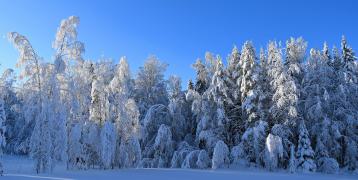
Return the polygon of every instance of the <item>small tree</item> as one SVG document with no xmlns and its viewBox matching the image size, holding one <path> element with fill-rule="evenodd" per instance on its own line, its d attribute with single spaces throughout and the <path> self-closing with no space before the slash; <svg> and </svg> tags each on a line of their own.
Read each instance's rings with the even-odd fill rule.
<svg viewBox="0 0 358 180">
<path fill-rule="evenodd" d="M 296 153 L 298 170 L 300 170 L 304 172 L 315 171 L 316 169 L 316 165 L 313 159 L 314 159 L 314 152 L 312 149 L 310 141 L 308 132 L 305 125 L 304 121 L 301 121 L 300 125 L 299 126 L 299 130 L 298 148 Z"/>
<path fill-rule="evenodd" d="M 172 157 L 173 151 L 173 147 L 172 134 L 170 129 L 171 128 L 163 124 L 159 127 L 158 132 L 156 138 L 155 137 L 154 147 L 156 150 L 154 156 L 155 163 L 156 162 L 158 162 L 158 167 L 160 168 L 169 167 L 170 161 Z"/>
<path fill-rule="evenodd" d="M 283 156 L 283 148 L 282 139 L 281 137 L 270 134 L 269 134 L 266 139 L 265 157 L 264 159 L 266 168 L 270 170 L 271 171 L 275 170 L 278 166 L 279 161 Z"/>
<path fill-rule="evenodd" d="M 229 157 L 229 150 L 227 146 L 224 142 L 220 140 L 220 141 L 217 142 L 214 149 L 212 161 L 212 169 L 216 169 L 224 167 L 228 167 L 230 162 Z"/>
</svg>

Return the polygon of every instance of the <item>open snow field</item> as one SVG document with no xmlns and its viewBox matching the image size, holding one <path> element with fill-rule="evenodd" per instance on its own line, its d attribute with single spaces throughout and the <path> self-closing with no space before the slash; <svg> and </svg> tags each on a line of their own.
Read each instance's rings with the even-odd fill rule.
<svg viewBox="0 0 358 180">
<path fill-rule="evenodd" d="M 338 179 L 343 180 L 358 179 L 358 175 L 353 175 L 341 174 L 333 175 L 316 173 L 308 174 L 291 174 L 283 172 L 269 172 L 261 170 L 247 169 L 234 169 L 212 170 L 175 169 L 133 169 L 97 170 L 75 171 L 66 171 L 64 165 L 57 165 L 52 174 L 43 174 L 37 175 L 33 169 L 32 161 L 26 157 L 3 156 L 3 159 L 5 174 L 0 180 L 32 180 L 36 179 L 45 180 L 47 179 L 52 180 L 70 180 L 75 179 L 92 180 L 109 180 L 113 179 L 130 180 L 202 180 L 236 180 L 240 179 L 245 180 L 249 179 L 252 180 L 267 180 L 272 179 L 276 180 L 280 179 L 291 180 L 334 180 Z"/>
</svg>

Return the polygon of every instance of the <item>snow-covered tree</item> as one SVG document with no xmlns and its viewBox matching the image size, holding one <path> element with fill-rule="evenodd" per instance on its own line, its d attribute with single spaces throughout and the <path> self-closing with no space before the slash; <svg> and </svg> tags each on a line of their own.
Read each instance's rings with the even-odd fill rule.
<svg viewBox="0 0 358 180">
<path fill-rule="evenodd" d="M 82 140 L 82 124 L 78 123 L 75 123 L 71 125 L 68 137 L 68 147 L 67 152 L 68 158 L 67 167 L 68 169 L 72 169 L 76 168 L 83 169 L 85 164 L 84 159 L 83 149 Z"/>
<path fill-rule="evenodd" d="M 327 173 L 337 173 L 339 169 L 339 165 L 336 159 L 332 158 L 330 158 L 327 151 L 325 146 L 321 140 L 318 140 L 316 146 L 317 161 L 316 160 L 317 167 L 317 171 Z"/>
<path fill-rule="evenodd" d="M 190 168 L 192 169 L 199 168 L 197 167 L 198 157 L 200 153 L 200 150 L 192 150 L 194 151 L 189 151 L 189 152 L 186 156 L 181 166 L 181 168 L 186 169 Z"/>
<path fill-rule="evenodd" d="M 300 37 L 296 39 L 291 37 L 287 42 L 286 40 L 286 59 L 285 63 L 287 70 L 288 75 L 294 80 L 296 87 L 299 91 L 300 86 L 303 76 L 303 69 L 302 64 L 304 60 L 306 48 L 307 48 L 307 42 L 301 37 Z"/>
<path fill-rule="evenodd" d="M 257 121 L 257 123 L 252 127 L 248 128 L 242 136 L 242 140 L 241 141 L 245 158 L 247 162 L 251 163 L 255 163 L 260 166 L 261 165 L 263 165 L 263 161 L 265 146 L 265 139 L 267 135 L 268 123 L 264 121 Z"/>
<path fill-rule="evenodd" d="M 157 164 L 157 167 L 160 168 L 169 167 L 169 164 L 171 160 L 173 151 L 173 145 L 172 134 L 170 129 L 171 128 L 167 126 L 163 124 L 159 127 L 157 135 L 155 139 L 154 145 L 155 151 L 154 157 Z"/>
<path fill-rule="evenodd" d="M 216 169 L 221 168 L 228 167 L 229 163 L 230 163 L 229 156 L 229 150 L 227 146 L 224 142 L 220 140 L 220 141 L 217 142 L 214 149 L 212 161 L 212 169 Z"/>
<path fill-rule="evenodd" d="M 16 81 L 16 77 L 15 73 L 13 69 L 5 69 L 0 78 L 0 96 L 3 100 L 3 106 L 6 119 L 3 123 L 6 124 L 6 141 L 7 139 L 6 146 L 3 150 L 4 151 L 16 152 L 18 146 L 21 142 L 21 139 L 19 142 L 20 137 L 24 135 L 17 130 L 21 129 L 26 124 L 23 118 L 19 118 L 21 113 L 20 108 L 14 108 L 19 106 L 20 101 L 19 94 L 16 93 L 15 83 Z M 5 137 L 5 132 L 4 135 Z"/>
<path fill-rule="evenodd" d="M 55 68 L 52 64 L 47 64 L 45 71 L 45 75 L 43 79 L 43 92 L 44 96 L 48 101 L 46 105 L 50 110 L 51 116 L 53 119 L 49 128 L 51 129 L 51 137 L 53 150 L 52 154 L 54 161 L 67 161 L 67 156 L 66 152 L 67 148 L 67 129 L 66 125 L 67 121 L 67 114 L 64 105 L 61 100 L 60 87 L 59 82 L 57 78 L 58 73 Z"/>
<path fill-rule="evenodd" d="M 131 78 L 130 68 L 127 62 L 126 57 L 122 57 L 120 60 L 113 78 L 110 82 L 108 89 L 108 101 L 109 111 L 108 120 L 115 122 L 116 126 L 116 133 L 118 136 L 116 144 L 115 165 L 118 165 L 123 168 L 136 167 L 140 159 L 141 154 L 139 144 L 139 133 L 140 129 L 139 120 L 139 112 L 136 103 L 132 98 L 133 82 Z"/>
<path fill-rule="evenodd" d="M 108 91 L 107 89 L 108 85 L 113 77 L 113 66 L 111 61 L 105 60 L 98 63 L 97 63 L 94 69 L 94 77 L 92 83 L 91 94 L 90 115 L 90 120 L 101 125 L 103 125 L 104 122 L 109 119 L 110 115 L 109 106 Z"/>
<path fill-rule="evenodd" d="M 49 108 L 51 107 L 43 104 L 41 108 L 40 114 L 37 114 L 35 125 L 30 141 L 30 153 L 31 157 L 35 160 L 35 169 L 37 173 L 48 172 L 52 171 L 55 161 L 52 155 L 53 145 L 51 137 L 51 133 L 50 129 L 54 120 L 54 116 Z M 47 104 L 48 101 L 44 99 L 44 104 Z"/>
<path fill-rule="evenodd" d="M 288 170 L 290 173 L 294 173 L 296 170 L 296 163 L 295 150 L 295 146 L 293 145 L 291 145 L 290 150 L 290 157 L 289 161 Z"/>
<path fill-rule="evenodd" d="M 60 25 L 57 31 L 55 40 L 53 43 L 53 48 L 54 48 L 56 52 L 55 57 L 55 64 L 59 72 L 63 72 L 63 71 L 66 67 L 66 65 L 69 66 L 71 60 L 79 61 L 83 61 L 82 56 L 83 51 L 84 53 L 84 44 L 81 42 L 77 40 L 77 27 L 79 23 L 80 22 L 79 17 L 73 16 L 71 16 L 66 19 L 62 20 Z"/>
<path fill-rule="evenodd" d="M 133 82 L 132 82 L 130 70 L 126 57 L 122 57 L 120 60 L 113 78 L 110 82 L 109 87 L 108 104 L 109 102 L 109 120 L 114 121 L 120 120 L 119 116 L 124 113 L 119 109 L 123 108 L 126 102 L 131 96 L 131 95 L 133 88 Z"/>
<path fill-rule="evenodd" d="M 245 122 L 246 128 L 252 126 L 259 119 L 258 108 L 258 102 L 257 104 L 259 93 L 258 95 L 257 88 L 258 75 L 257 71 L 256 58 L 255 50 L 251 42 L 247 41 L 244 45 L 242 49 L 240 60 L 241 71 L 240 73 L 241 77 L 241 81 L 238 81 L 240 89 L 242 109 L 242 118 Z"/>
<path fill-rule="evenodd" d="M 162 153 L 166 153 L 167 152 L 157 152 L 155 146 L 156 139 L 159 138 L 158 141 L 163 140 L 158 137 L 159 134 L 166 133 L 170 130 L 170 138 L 172 138 L 172 134 L 170 128 L 171 124 L 172 124 L 171 120 L 171 116 L 169 111 L 167 107 L 161 104 L 158 104 L 153 106 L 148 110 L 146 115 L 143 121 L 143 133 L 142 137 L 143 137 L 141 146 L 143 150 L 142 155 L 143 158 L 139 166 L 142 167 L 158 167 L 158 162 L 160 158 Z M 169 162 L 168 157 L 161 157 L 167 159 L 165 164 L 169 167 Z M 163 132 L 159 133 L 159 130 L 162 125 L 162 131 Z"/>
<path fill-rule="evenodd" d="M 83 125 L 82 132 L 82 145 L 83 147 L 81 152 L 83 156 L 83 169 L 87 169 L 96 165 L 102 165 L 101 152 L 102 148 L 101 147 L 102 143 L 101 142 L 101 129 L 99 125 L 94 122 L 90 121 L 88 121 Z"/>
<path fill-rule="evenodd" d="M 66 19 L 62 20 L 60 25 L 57 30 L 56 36 L 52 46 L 55 51 L 53 65 L 54 67 L 53 72 L 55 77 L 51 80 L 58 85 L 53 88 L 56 90 L 52 100 L 57 103 L 56 108 L 57 119 L 54 123 L 54 128 L 58 130 L 54 132 L 53 138 L 55 136 L 55 155 L 57 160 L 65 160 L 66 157 L 65 150 L 68 143 L 67 132 L 71 130 L 70 128 L 72 123 L 78 123 L 80 111 L 79 104 L 79 97 L 75 93 L 78 88 L 83 82 L 75 82 L 77 71 L 84 64 L 82 56 L 85 50 L 83 43 L 77 40 L 77 28 L 79 24 L 79 18 L 75 16 L 71 16 Z M 85 95 L 84 91 L 81 95 Z M 58 138 L 60 137 L 66 137 L 64 138 Z"/>
<path fill-rule="evenodd" d="M 168 105 L 168 98 L 166 88 L 166 82 L 164 79 L 164 73 L 167 67 L 167 64 L 160 62 L 156 56 L 150 56 L 145 63 L 143 67 L 140 67 L 139 71 L 135 80 L 135 99 L 137 103 L 140 113 L 140 119 L 141 123 L 147 111 L 150 107 L 154 105 L 159 104 Z"/>
<path fill-rule="evenodd" d="M 335 80 L 338 74 L 335 73 L 331 63 L 332 59 L 326 43 L 325 42 L 322 52 L 312 49 L 310 52 L 310 56 L 306 65 L 306 73 L 303 81 L 302 96 L 303 102 L 302 107 L 308 130 L 311 138 L 315 145 L 315 156 L 317 164 L 317 170 L 323 172 L 334 173 L 334 168 L 337 163 L 335 159 L 329 158 L 332 157 L 337 158 L 342 149 L 341 145 L 339 142 L 340 135 L 337 134 L 336 123 L 333 119 L 333 107 L 341 103 L 336 97 L 335 87 L 338 82 Z M 331 163 L 331 165 L 327 165 L 326 163 Z"/>
<path fill-rule="evenodd" d="M 258 103 L 257 108 L 259 117 L 261 121 L 271 122 L 270 115 L 269 110 L 271 106 L 272 101 L 272 91 L 270 83 L 270 79 L 268 73 L 268 65 L 267 58 L 263 49 L 261 47 L 260 52 L 260 62 L 258 70 L 258 79 L 256 91 L 258 95 Z"/>
<path fill-rule="evenodd" d="M 353 63 L 357 60 L 357 56 L 356 58 L 355 53 L 351 47 L 347 44 L 347 40 L 346 40 L 345 36 L 342 36 L 341 44 L 342 54 L 342 59 L 344 64 L 348 71 L 355 71 L 351 68 L 355 68 L 351 66 L 354 64 Z M 353 81 L 356 83 L 357 83 L 356 79 L 350 79 Z M 350 76 L 353 76 L 355 74 L 350 74 Z M 349 73 L 353 73 L 355 72 L 351 72 Z M 348 78 L 352 78 L 354 77 L 350 77 Z"/>
<path fill-rule="evenodd" d="M 222 140 L 229 141 L 228 137 L 229 133 L 224 129 L 229 129 L 229 120 L 227 117 L 225 109 L 226 105 L 231 103 L 228 98 L 228 88 L 225 82 L 225 77 L 223 65 L 220 57 L 218 56 L 212 64 L 216 65 L 213 71 L 210 84 L 206 91 L 201 95 L 195 91 L 196 92 L 189 91 L 187 94 L 187 99 L 193 99 L 192 108 L 197 121 L 196 132 L 196 142 L 200 148 L 205 148 L 210 155 L 212 153 L 217 141 Z"/>
<path fill-rule="evenodd" d="M 200 95 L 204 93 L 208 87 L 209 86 L 208 71 L 205 66 L 202 62 L 201 59 L 197 59 L 195 63 L 191 66 L 196 70 L 196 76 L 195 91 L 199 93 Z"/>
<path fill-rule="evenodd" d="M 226 74 L 225 82 L 229 92 L 227 93 L 228 97 L 227 96 L 227 101 L 232 103 L 227 104 L 227 107 L 225 108 L 226 114 L 229 120 L 229 135 L 231 136 L 231 140 L 233 144 L 237 144 L 239 139 L 238 136 L 242 134 L 244 130 L 244 124 L 242 120 L 241 100 L 240 89 L 239 85 L 241 80 L 240 71 L 241 73 L 240 58 L 241 54 L 235 45 L 231 52 L 231 53 L 228 57 L 228 64 L 225 72 Z"/>
<path fill-rule="evenodd" d="M 207 71 L 208 75 L 208 79 L 210 83 L 211 79 L 214 75 L 215 74 L 218 61 L 217 58 L 218 60 L 217 56 L 216 56 L 212 53 L 207 51 L 205 54 L 205 67 Z"/>
<path fill-rule="evenodd" d="M 121 144 L 119 148 L 120 162 L 120 167 L 123 168 L 134 168 L 138 166 L 142 158 L 141 155 L 141 150 L 138 138 L 131 138 L 123 142 L 121 142 Z"/>
<path fill-rule="evenodd" d="M 117 136 L 115 127 L 113 123 L 109 121 L 106 121 L 103 126 L 101 130 L 101 135 L 100 133 L 101 141 L 101 155 L 102 165 L 104 169 L 114 168 L 113 167 L 115 158 L 115 154 L 116 142 Z"/>
<path fill-rule="evenodd" d="M 138 138 L 140 135 L 140 127 L 141 129 L 139 122 L 139 111 L 134 100 L 132 99 L 128 99 L 124 107 L 123 114 L 120 121 L 119 120 L 118 128 L 120 132 L 121 137 L 124 141 L 129 139 L 132 138 Z"/>
<path fill-rule="evenodd" d="M 208 153 L 204 150 L 200 150 L 197 161 L 196 160 L 196 164 L 197 168 L 201 169 L 205 169 L 209 168 L 211 164 L 210 163 L 210 159 Z"/>
<path fill-rule="evenodd" d="M 194 84 L 192 80 L 193 79 L 189 79 L 187 87 L 188 92 L 190 90 L 194 90 Z"/>
<path fill-rule="evenodd" d="M 291 126 L 294 126 L 296 123 L 298 115 L 297 105 L 298 101 L 297 90 L 296 86 L 292 78 L 284 71 L 282 61 L 282 55 L 281 51 L 275 42 L 270 42 L 268 48 L 268 61 L 270 70 L 269 71 L 269 75 L 271 80 L 271 84 L 273 89 L 273 94 L 272 98 L 273 104 L 270 110 L 272 116 L 273 122 L 268 122 L 271 124 L 278 124 L 280 123 Z"/>
<path fill-rule="evenodd" d="M 216 111 L 217 111 L 216 120 L 218 125 L 222 125 L 226 123 L 228 121 L 225 110 L 225 106 L 228 104 L 232 104 L 231 100 L 229 98 L 229 94 L 228 96 L 229 91 L 229 87 L 226 85 L 225 80 L 225 76 L 223 64 L 221 59 L 218 55 L 215 70 L 214 75 L 213 73 L 212 81 L 208 89 L 207 94 L 208 98 L 214 102 L 215 103 Z"/>
<path fill-rule="evenodd" d="M 310 141 L 308 132 L 305 125 L 304 121 L 301 121 L 300 125 L 299 123 L 299 131 L 298 129 L 299 134 L 298 141 L 298 145 L 296 154 L 297 160 L 297 169 L 304 172 L 315 171 L 316 171 L 316 165 L 314 161 L 314 151 L 312 150 L 311 143 Z"/>
<path fill-rule="evenodd" d="M 125 105 L 123 111 L 123 113 L 119 122 L 118 127 L 119 133 L 121 137 L 119 151 L 117 155 L 119 158 L 119 163 L 120 167 L 126 168 L 130 168 L 137 167 L 141 158 L 141 150 L 139 142 L 140 134 L 139 111 L 134 100 L 130 98 Z"/>
<path fill-rule="evenodd" d="M 194 149 L 195 148 L 191 146 L 185 141 L 181 141 L 183 142 L 179 142 L 177 145 L 176 151 L 174 151 L 173 156 L 171 162 L 171 168 L 178 168 L 182 167 L 182 165 L 188 154 L 192 152 Z"/>
<path fill-rule="evenodd" d="M 170 112 L 172 119 L 172 124 L 173 132 L 172 130 L 174 140 L 178 141 L 182 140 L 187 133 L 188 133 L 190 126 L 189 122 L 186 121 L 186 110 L 185 106 L 186 106 L 184 93 L 182 93 L 181 88 L 181 79 L 177 76 L 172 76 L 169 78 L 168 87 L 169 103 L 168 108 Z"/>
<path fill-rule="evenodd" d="M 237 47 L 235 45 L 231 53 L 228 58 L 228 64 L 226 70 L 226 75 L 228 76 L 227 78 L 231 80 L 228 82 L 230 86 L 230 94 L 229 94 L 232 98 L 236 100 L 239 99 L 239 94 L 240 94 L 237 81 L 238 83 L 240 76 L 240 57 L 241 55 Z"/>
<path fill-rule="evenodd" d="M 19 50 L 20 54 L 17 65 L 20 66 L 24 66 L 24 69 L 21 73 L 20 77 L 27 79 L 23 86 L 33 95 L 27 97 L 25 104 L 27 109 L 25 110 L 27 121 L 34 124 L 34 129 L 29 142 L 32 143 L 28 146 L 30 147 L 31 155 L 35 160 L 35 169 L 37 173 L 51 171 L 53 167 L 52 146 L 52 142 L 51 137 L 50 128 L 52 128 L 52 122 L 54 118 L 52 113 L 49 108 L 48 104 L 44 100 L 43 82 L 43 78 L 45 74 L 45 66 L 40 63 L 40 58 L 32 47 L 30 43 L 26 37 L 15 32 L 11 32 L 9 35 L 9 39 L 14 43 L 15 47 Z"/>
<path fill-rule="evenodd" d="M 2 95 L 0 95 L 0 156 L 2 155 L 6 144 L 6 140 L 5 136 L 6 128 L 5 121 L 6 123 L 6 117 L 4 105 L 4 101 Z"/>
<path fill-rule="evenodd" d="M 264 156 L 265 167 L 271 171 L 276 170 L 277 167 L 280 160 L 283 156 L 283 150 L 282 139 L 281 137 L 270 134 L 269 134 L 266 139 L 265 158 Z"/>
</svg>

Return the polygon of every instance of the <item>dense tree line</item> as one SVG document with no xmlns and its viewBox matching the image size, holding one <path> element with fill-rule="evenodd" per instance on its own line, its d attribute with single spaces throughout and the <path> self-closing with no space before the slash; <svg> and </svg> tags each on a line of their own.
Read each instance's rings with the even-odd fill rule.
<svg viewBox="0 0 358 180">
<path fill-rule="evenodd" d="M 44 61 L 26 37 L 16 32 L 9 33 L 9 38 L 19 52 L 18 66 L 21 71 L 18 76 L 10 69 L 5 71 L 0 79 L 0 153 L 28 155 L 35 160 L 35 169 L 38 173 L 51 171 L 57 162 L 66 162 L 68 169 L 111 168 L 184 168 L 213 169 L 239 166 L 265 168 L 269 170 L 284 169 L 290 172 L 300 172 L 315 171 L 333 173 L 343 170 L 355 171 L 358 166 L 358 67 L 356 55 L 343 36 L 340 49 L 333 47 L 331 51 L 325 43 L 322 50 L 313 49 L 307 54 L 307 43 L 301 38 L 290 38 L 284 47 L 274 41 L 269 42 L 266 49 L 261 49 L 258 54 L 251 41 L 246 41 L 240 50 L 234 47 L 225 64 L 222 58 L 211 53 L 205 53 L 205 61 L 199 59 L 192 65 L 196 72 L 195 80 L 188 82 L 187 90 L 183 90 L 181 79 L 175 75 L 165 79 L 164 73 L 168 64 L 160 62 L 156 56 L 150 56 L 134 77 L 131 72 L 126 58 L 122 57 L 118 64 L 106 59 L 92 61 L 83 59 L 84 44 L 77 39 L 78 18 L 72 16 L 61 22 L 53 42 L 54 58 L 50 61 Z"/>
</svg>

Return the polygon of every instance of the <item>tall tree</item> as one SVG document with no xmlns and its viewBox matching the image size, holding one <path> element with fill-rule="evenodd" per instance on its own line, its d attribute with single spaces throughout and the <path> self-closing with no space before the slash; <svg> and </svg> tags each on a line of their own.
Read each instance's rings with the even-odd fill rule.
<svg viewBox="0 0 358 180">
<path fill-rule="evenodd" d="M 256 61 L 256 56 L 254 48 L 251 42 L 247 41 L 244 45 L 242 49 L 240 60 L 241 72 L 240 71 L 241 77 L 241 81 L 239 86 L 240 88 L 241 97 L 242 111 L 243 111 L 242 115 L 245 122 L 246 128 L 253 125 L 259 118 L 258 105 L 258 99 L 259 95 L 257 91 L 258 71 Z"/>
<path fill-rule="evenodd" d="M 258 75 L 257 92 L 259 97 L 258 98 L 258 112 L 260 120 L 263 121 L 270 122 L 270 115 L 269 110 L 271 106 L 272 100 L 271 102 L 272 96 L 272 90 L 270 85 L 270 81 L 268 71 L 268 65 L 267 58 L 263 49 L 261 47 L 260 52 L 260 62 L 258 70 Z"/>
<path fill-rule="evenodd" d="M 225 79 L 226 86 L 227 86 L 229 90 L 227 100 L 232 103 L 227 104 L 226 111 L 227 116 L 229 120 L 229 133 L 231 134 L 232 138 L 232 143 L 237 144 L 239 139 L 241 139 L 237 137 L 242 134 L 244 128 L 244 124 L 241 118 L 242 118 L 241 102 L 240 87 L 239 87 L 241 79 L 240 72 L 241 72 L 240 59 L 241 54 L 236 46 L 234 46 L 234 47 L 229 55 L 228 60 L 228 64 L 225 73 L 226 78 Z M 230 143 L 229 146 L 231 146 Z"/>
<path fill-rule="evenodd" d="M 272 85 L 272 105 L 270 109 L 271 117 L 270 121 L 268 122 L 271 127 L 271 133 L 282 138 L 283 148 L 283 157 L 280 163 L 280 167 L 287 167 L 289 160 L 290 145 L 291 147 L 294 142 L 293 135 L 298 117 L 298 113 L 297 106 L 298 102 L 297 91 L 295 84 L 291 77 L 287 75 L 287 74 L 283 67 L 281 50 L 280 49 L 275 42 L 270 42 L 268 46 L 268 56 L 270 84 Z"/>
<path fill-rule="evenodd" d="M 143 67 L 140 67 L 137 76 L 135 80 L 135 99 L 137 103 L 140 112 L 140 116 L 141 122 L 147 111 L 151 106 L 158 104 L 168 105 L 168 98 L 166 88 L 166 82 L 164 79 L 164 73 L 167 67 L 167 64 L 160 62 L 156 56 L 150 56 L 146 61 Z"/>
<path fill-rule="evenodd" d="M 288 75 L 294 80 L 297 90 L 298 88 L 299 91 L 303 76 L 303 69 L 302 64 L 304 60 L 306 48 L 307 48 L 307 44 L 302 37 L 300 37 L 296 39 L 291 37 L 287 42 L 286 40 L 286 59 L 285 63 L 287 70 Z"/>
<path fill-rule="evenodd" d="M 71 60 L 76 60 L 74 61 L 82 62 L 83 61 L 82 54 L 84 51 L 84 44 L 81 42 L 77 40 L 77 25 L 78 27 L 80 21 L 78 17 L 74 16 L 70 16 L 69 18 L 62 20 L 60 25 L 57 31 L 55 40 L 53 43 L 53 47 L 55 50 L 55 64 L 57 68 L 56 70 L 60 72 L 62 72 L 66 69 L 66 65 L 69 66 L 71 65 Z"/>
<path fill-rule="evenodd" d="M 268 48 L 268 61 L 270 69 L 269 74 L 273 90 L 273 94 L 272 98 L 273 102 L 273 105 L 270 110 L 274 122 L 268 122 L 274 124 L 283 124 L 291 126 L 296 124 L 296 119 L 298 115 L 297 106 L 298 97 L 297 96 L 297 89 L 293 80 L 286 73 L 283 68 L 282 59 L 282 55 L 281 51 L 277 46 L 276 42 L 270 42 Z"/>
<path fill-rule="evenodd" d="M 29 96 L 26 102 L 27 113 L 29 113 L 24 117 L 29 118 L 28 122 L 34 123 L 34 129 L 31 136 L 30 141 L 31 142 L 30 147 L 32 157 L 36 160 L 35 167 L 37 173 L 51 171 L 53 167 L 53 160 L 51 156 L 52 148 L 52 144 L 50 130 L 52 126 L 51 122 L 53 119 L 52 114 L 46 101 L 44 103 L 43 84 L 43 79 L 46 72 L 46 66 L 40 63 L 40 58 L 32 47 L 30 43 L 26 37 L 14 32 L 9 33 L 9 39 L 13 42 L 15 46 L 20 52 L 20 56 L 17 65 L 20 66 L 25 66 L 25 67 L 20 76 L 26 79 L 24 86 L 33 96 Z"/>
</svg>

